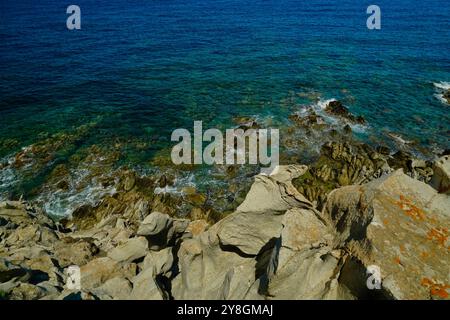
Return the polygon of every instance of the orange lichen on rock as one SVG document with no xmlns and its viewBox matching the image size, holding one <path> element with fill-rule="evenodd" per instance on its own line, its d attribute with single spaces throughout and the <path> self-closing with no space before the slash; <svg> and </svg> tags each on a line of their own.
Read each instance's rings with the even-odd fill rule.
<svg viewBox="0 0 450 320">
<path fill-rule="evenodd" d="M 400 195 L 400 200 L 395 203 L 409 216 L 413 219 L 416 220 L 421 221 L 425 220 L 426 217 L 424 211 L 418 207 L 413 204 L 411 200 L 408 199 L 402 195 Z"/>
<path fill-rule="evenodd" d="M 427 251 L 422 251 L 420 254 L 420 256 L 424 259 L 425 259 L 430 256 L 430 253 L 426 252 Z"/>
<path fill-rule="evenodd" d="M 448 229 L 444 228 L 433 228 L 428 232 L 427 237 L 428 239 L 432 241 L 434 240 L 438 242 L 439 245 L 445 246 L 446 242 L 448 238 Z"/>
<path fill-rule="evenodd" d="M 447 289 L 450 289 L 450 285 L 446 284 L 440 283 L 435 280 L 427 278 L 423 278 L 421 282 L 421 285 L 426 287 L 430 289 L 431 296 L 432 295 L 437 296 L 444 299 L 448 298 L 449 294 L 448 295 Z"/>
</svg>

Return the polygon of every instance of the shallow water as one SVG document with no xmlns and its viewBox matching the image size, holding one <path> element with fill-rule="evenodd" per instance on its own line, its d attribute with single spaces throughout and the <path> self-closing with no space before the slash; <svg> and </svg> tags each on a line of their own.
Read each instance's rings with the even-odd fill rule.
<svg viewBox="0 0 450 320">
<path fill-rule="evenodd" d="M 353 128 L 362 140 L 376 135 L 382 141 L 389 131 L 428 148 L 450 148 L 448 107 L 440 96 L 442 88 L 450 81 L 450 1 L 376 1 L 382 11 L 382 30 L 370 31 L 366 27 L 368 1 L 283 0 L 255 1 L 222 0 L 162 1 L 108 1 L 78 0 L 82 15 L 82 30 L 68 31 L 66 27 L 66 5 L 58 1 L 5 1 L 0 3 L 0 157 L 6 157 L 55 133 L 72 130 L 86 123 L 96 124 L 68 150 L 61 155 L 56 163 L 64 163 L 81 149 L 93 144 L 112 145 L 118 140 L 139 142 L 122 149 L 123 155 L 119 162 L 145 168 L 154 154 L 170 145 L 170 135 L 173 129 L 182 127 L 192 130 L 194 120 L 204 120 L 204 127 L 230 127 L 234 116 L 250 116 L 282 126 L 289 114 L 302 110 L 302 104 L 318 104 L 318 100 L 339 99 L 355 114 L 364 116 L 369 124 L 363 128 Z M 0 188 L 9 189 L 14 172 L 1 172 Z M 16 194 L 30 187 L 20 185 Z"/>
</svg>

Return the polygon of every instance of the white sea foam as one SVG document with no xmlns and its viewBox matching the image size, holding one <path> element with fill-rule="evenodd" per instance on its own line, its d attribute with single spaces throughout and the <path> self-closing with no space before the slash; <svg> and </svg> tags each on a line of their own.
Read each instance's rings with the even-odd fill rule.
<svg viewBox="0 0 450 320">
<path fill-rule="evenodd" d="M 320 99 L 318 103 L 315 105 L 321 110 L 325 110 L 328 104 L 332 102 L 337 101 L 336 99 L 330 99 L 326 100 Z"/>
<path fill-rule="evenodd" d="M 154 194 L 168 194 L 181 195 L 182 193 L 177 187 L 173 186 L 166 186 L 164 187 L 156 187 L 154 190 Z"/>
<path fill-rule="evenodd" d="M 174 179 L 174 183 L 171 186 L 167 185 L 164 187 L 156 187 L 154 190 L 154 194 L 171 194 L 180 196 L 184 195 L 182 189 L 185 187 L 192 187 L 196 188 L 195 178 L 194 174 L 190 173 L 190 174 L 183 176 L 178 176 L 178 177 Z"/>
<path fill-rule="evenodd" d="M 450 82 L 439 82 L 437 83 L 433 83 L 436 88 L 442 90 L 450 90 Z"/>
<path fill-rule="evenodd" d="M 447 99 L 444 98 L 444 92 L 450 90 L 450 82 L 439 82 L 437 83 L 433 83 L 436 89 L 437 93 L 434 94 L 435 98 L 436 98 L 440 101 L 445 104 L 449 104 L 448 103 Z"/>
<path fill-rule="evenodd" d="M 443 94 L 436 93 L 435 95 L 434 93 L 435 98 L 439 100 L 441 102 L 445 104 L 448 104 L 447 100 L 444 98 Z"/>
<path fill-rule="evenodd" d="M 116 192 L 115 188 L 104 188 L 99 185 L 90 185 L 81 190 L 70 190 L 66 192 L 60 191 L 54 192 L 40 197 L 38 201 L 43 202 L 43 206 L 48 215 L 56 217 L 66 217 L 72 214 L 75 209 L 83 205 L 89 205 L 94 206 L 98 204 L 102 198 L 108 195 L 112 195 Z"/>
<path fill-rule="evenodd" d="M 352 123 L 340 117 L 331 115 L 325 112 L 325 110 L 328 104 L 338 100 L 334 99 L 320 99 L 317 103 L 307 107 L 303 111 L 303 113 L 307 113 L 308 107 L 310 107 L 319 115 L 324 119 L 327 124 L 332 125 L 338 125 L 343 122 L 351 127 L 353 131 L 358 133 L 362 133 L 366 132 L 369 127 L 365 124 L 358 124 Z"/>
<path fill-rule="evenodd" d="M 17 177 L 13 169 L 9 167 L 0 170 L 0 201 L 8 200 L 6 198 L 9 189 L 14 186 L 17 182 Z"/>
<path fill-rule="evenodd" d="M 0 201 L 3 201 L 8 200 L 7 195 L 11 188 L 15 186 L 19 181 L 19 176 L 18 178 L 17 173 L 11 166 L 11 165 L 14 161 L 14 157 L 12 157 L 8 156 L 0 160 L 1 163 L 7 163 L 7 165 L 2 169 L 0 169 Z"/>
<path fill-rule="evenodd" d="M 69 185 L 68 190 L 56 190 L 51 186 L 46 187 L 40 194 L 36 200 L 39 203 L 41 203 L 47 213 L 52 216 L 60 218 L 71 215 L 75 209 L 83 205 L 87 205 L 96 206 L 105 196 L 115 194 L 116 190 L 113 186 L 105 187 L 98 181 L 98 177 L 92 177 L 91 167 L 100 166 L 101 164 L 96 161 L 94 163 L 90 163 L 89 167 L 83 166 L 71 170 L 67 181 Z"/>
</svg>

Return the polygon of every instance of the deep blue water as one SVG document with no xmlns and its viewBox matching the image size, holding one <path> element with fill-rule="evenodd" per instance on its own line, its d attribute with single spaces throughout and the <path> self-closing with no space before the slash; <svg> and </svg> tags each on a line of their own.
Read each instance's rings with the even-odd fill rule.
<svg viewBox="0 0 450 320">
<path fill-rule="evenodd" d="M 433 83 L 450 82 L 450 1 L 380 0 L 375 1 L 275 0 L 138 0 L 134 1 L 114 0 L 107 1 L 79 0 L 74 2 L 81 7 L 81 30 L 69 31 L 66 27 L 66 8 L 70 4 L 63 1 L 48 1 L 1 0 L 0 8 L 0 140 L 13 139 L 15 143 L 3 145 L 0 156 L 5 156 L 37 141 L 43 136 L 91 122 L 97 122 L 96 129 L 86 137 L 82 144 L 104 143 L 117 137 L 136 137 L 151 141 L 149 148 L 130 156 L 131 162 L 147 161 L 153 153 L 169 143 L 171 130 L 180 127 L 191 128 L 194 120 L 203 120 L 206 126 L 227 126 L 233 116 L 246 115 L 284 119 L 302 104 L 314 103 L 301 94 L 317 93 L 323 99 L 340 98 L 354 113 L 364 115 L 369 124 L 371 135 L 389 131 L 417 141 L 423 145 L 449 148 L 449 106 L 435 98 L 436 88 Z M 366 9 L 374 1 L 382 9 L 382 30 L 373 31 L 366 29 Z"/>
</svg>

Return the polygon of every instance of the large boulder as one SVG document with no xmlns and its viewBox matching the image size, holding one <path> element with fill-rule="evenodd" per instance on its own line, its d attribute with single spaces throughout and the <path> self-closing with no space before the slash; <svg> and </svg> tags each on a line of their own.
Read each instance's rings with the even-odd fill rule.
<svg viewBox="0 0 450 320">
<path fill-rule="evenodd" d="M 180 273 L 172 282 L 172 293 L 175 299 L 260 299 L 264 297 L 258 293 L 260 286 L 259 276 L 263 274 L 264 264 L 261 260 L 272 250 L 275 242 L 281 235 L 283 215 L 290 208 L 301 208 L 313 210 L 311 203 L 307 200 L 293 187 L 291 180 L 304 173 L 307 168 L 303 166 L 279 166 L 271 176 L 258 175 L 245 200 L 236 211 L 193 239 L 184 240 L 181 244 L 178 254 Z"/>
<path fill-rule="evenodd" d="M 121 245 L 118 246 L 112 250 L 108 253 L 108 257 L 118 262 L 132 262 L 136 260 L 145 256 L 147 252 L 148 246 L 148 241 L 143 237 L 137 237 L 135 238 L 131 238 Z"/>
<path fill-rule="evenodd" d="M 152 269 L 155 275 L 162 275 L 168 277 L 172 276 L 172 270 L 175 262 L 174 255 L 174 248 L 166 248 L 159 251 L 150 251 L 145 257 L 141 266 L 142 270 Z"/>
<path fill-rule="evenodd" d="M 313 209 L 312 204 L 298 192 L 292 184 L 291 180 L 305 173 L 308 168 L 305 166 L 279 166 L 274 171 L 271 176 L 260 175 L 255 177 L 255 181 L 252 186 L 243 203 L 237 208 L 236 212 L 225 218 L 218 223 L 217 234 L 221 245 L 234 247 L 239 250 L 244 254 L 256 256 L 260 251 L 270 240 L 278 237 L 281 231 L 283 215 L 287 210 L 295 207 Z"/>
<path fill-rule="evenodd" d="M 183 241 L 178 252 L 180 273 L 172 282 L 172 294 L 175 299 L 243 299 L 247 297 L 247 293 L 254 283 L 254 279 L 256 260 L 251 258 L 241 256 L 240 254 L 226 249 L 221 248 L 217 234 L 217 227 L 214 226 L 210 229 L 196 238 Z M 230 283 L 235 284 L 230 288 Z"/>
<path fill-rule="evenodd" d="M 283 226 L 281 234 L 270 253 L 266 258 L 265 266 L 260 283 L 259 291 L 270 299 L 353 299 L 354 297 L 338 283 L 342 261 L 342 256 L 339 250 L 333 250 L 334 233 L 323 221 L 317 213 L 311 210 L 293 208 L 284 215 L 282 222 Z"/>
<path fill-rule="evenodd" d="M 246 213 L 235 213 L 226 218 L 222 224 L 221 222 L 217 235 L 221 245 L 227 247 L 234 247 L 244 254 L 256 256 L 260 251 L 271 239 L 279 236 L 282 228 L 281 219 L 282 221 L 282 215 L 270 212 L 264 213 L 258 213 L 248 212 Z"/>
<path fill-rule="evenodd" d="M 343 269 L 353 270 L 352 280 L 347 276 L 347 285 L 355 294 L 366 286 L 366 277 L 361 277 L 360 283 L 355 283 L 359 273 L 364 272 L 370 266 L 377 266 L 381 272 L 382 287 L 380 292 L 382 296 L 397 299 L 424 299 L 448 297 L 450 278 L 448 263 L 450 259 L 448 232 L 450 228 L 450 197 L 444 194 L 438 194 L 436 190 L 426 184 L 411 178 L 399 170 L 390 175 L 361 186 L 350 186 L 337 189 L 330 194 L 324 210 L 324 217 L 336 231 L 335 245 L 345 246 L 353 257 Z"/>
<path fill-rule="evenodd" d="M 175 261 L 173 253 L 173 248 L 166 248 L 159 251 L 149 251 L 141 265 L 141 271 L 138 275 L 131 279 L 133 286 L 129 299 L 140 300 L 154 300 L 169 299 L 171 298 L 170 287 L 168 287 L 169 279 L 171 279 L 173 275 L 173 269 Z"/>
<path fill-rule="evenodd" d="M 150 250 L 160 250 L 170 245 L 174 245 L 177 239 L 179 239 L 185 232 L 189 224 L 189 220 L 181 219 L 174 219 L 166 214 L 158 212 L 153 212 L 144 219 L 138 229 L 137 235 L 146 237 L 149 243 Z"/>
<path fill-rule="evenodd" d="M 277 166 L 270 176 L 260 175 L 256 176 L 254 182 L 243 203 L 237 208 L 236 212 L 244 213 L 247 212 L 259 213 L 272 212 L 284 212 L 293 207 L 312 207 L 312 204 L 301 194 L 300 194 L 292 184 L 291 180 L 303 175 L 307 170 L 308 166 L 292 166 Z"/>
</svg>

